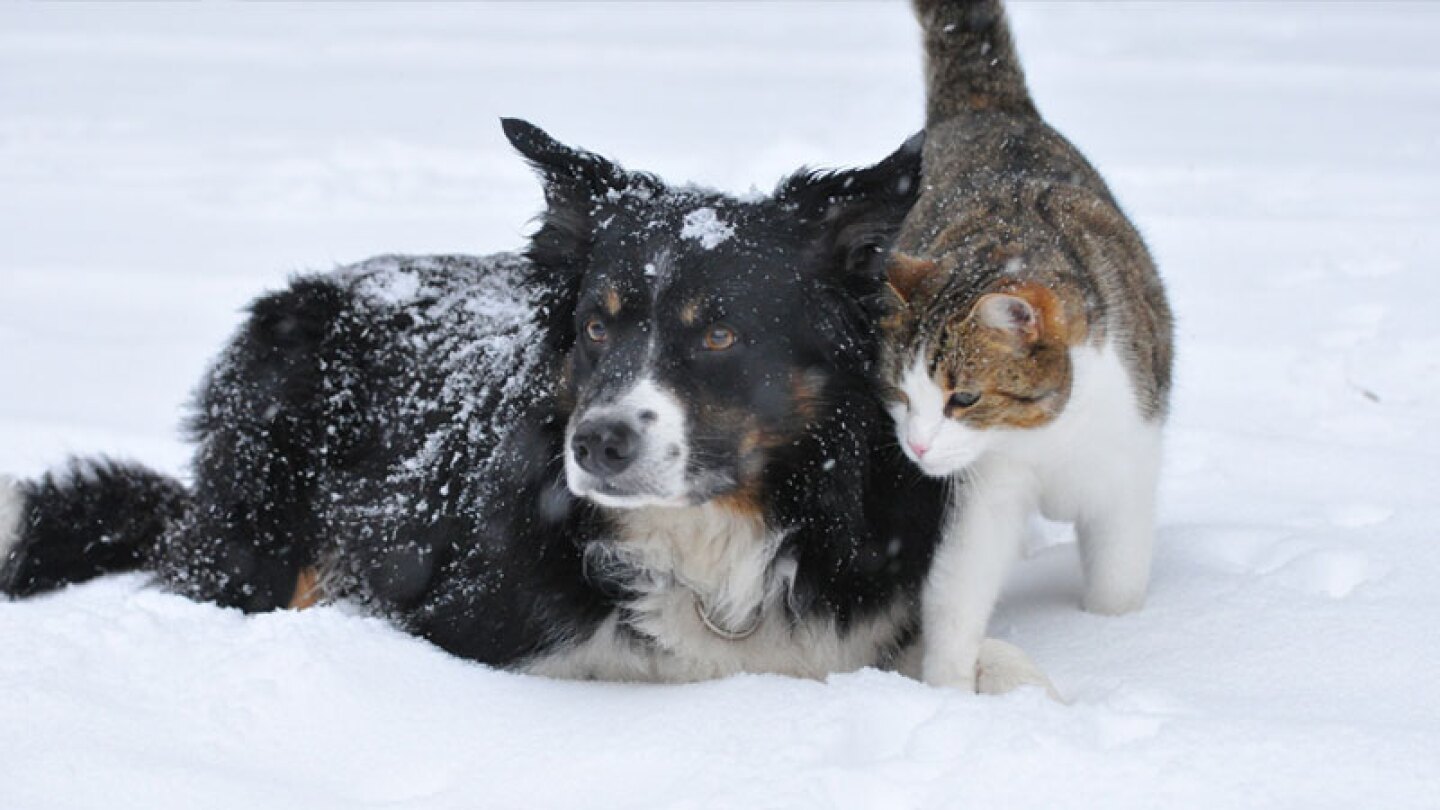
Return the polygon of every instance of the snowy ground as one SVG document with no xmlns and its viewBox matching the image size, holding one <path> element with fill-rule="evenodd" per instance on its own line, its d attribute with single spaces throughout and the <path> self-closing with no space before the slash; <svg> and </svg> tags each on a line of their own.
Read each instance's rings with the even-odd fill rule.
<svg viewBox="0 0 1440 810">
<path fill-rule="evenodd" d="M 1160 548 L 1150 605 L 1134 617 L 1101 619 L 1077 611 L 1078 573 L 1071 546 L 1045 547 L 1022 567 L 994 625 L 1047 667 L 1073 706 L 1028 693 L 982 700 L 867 671 L 816 683 L 755 676 L 680 688 L 558 683 L 484 670 L 338 608 L 247 617 L 158 593 L 127 577 L 0 609 L 0 808 L 708 807 L 1437 807 L 1440 793 L 1440 333 L 1432 315 L 1440 293 L 1440 8 L 1418 4 L 1064 4 L 1017 7 L 1018 37 L 1041 108 L 1096 161 L 1153 244 L 1180 318 L 1179 383 L 1164 482 Z M 536 185 L 503 143 L 496 117 L 516 114 L 635 166 L 743 192 L 803 163 L 850 165 L 879 159 L 919 125 L 918 49 L 908 12 L 898 4 L 569 5 L 0 6 L 0 471 L 32 475 L 71 451 L 122 454 L 180 473 L 187 453 L 174 428 L 187 393 L 251 296 L 293 272 L 386 252 L 490 251 L 518 246 L 540 201 Z"/>
</svg>

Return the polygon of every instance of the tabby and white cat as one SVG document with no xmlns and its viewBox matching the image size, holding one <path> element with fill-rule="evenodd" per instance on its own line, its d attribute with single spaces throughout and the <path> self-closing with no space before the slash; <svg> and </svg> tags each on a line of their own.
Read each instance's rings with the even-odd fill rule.
<svg viewBox="0 0 1440 810">
<path fill-rule="evenodd" d="M 995 602 L 1032 512 L 1076 523 L 1086 582 L 1083 606 L 1096 613 L 1115 614 L 1137 609 L 1145 598 L 1151 560 L 1161 431 L 1170 387 L 1172 322 L 1162 285 L 1146 248 L 1097 173 L 1074 147 L 1043 121 L 1030 99 L 999 0 L 915 0 L 926 43 L 928 95 L 923 191 L 898 237 L 888 277 L 899 302 L 887 324 L 887 373 L 895 394 L 892 410 L 903 451 L 928 475 L 958 477 L 949 531 L 932 567 L 924 601 L 924 679 L 930 683 L 974 688 L 977 653 Z"/>
</svg>

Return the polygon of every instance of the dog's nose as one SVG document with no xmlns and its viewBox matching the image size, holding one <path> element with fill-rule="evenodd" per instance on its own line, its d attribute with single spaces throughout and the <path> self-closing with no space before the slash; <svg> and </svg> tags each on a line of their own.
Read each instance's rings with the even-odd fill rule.
<svg viewBox="0 0 1440 810">
<path fill-rule="evenodd" d="M 616 475 L 628 468 L 636 456 L 639 445 L 639 434 L 628 423 L 618 420 L 596 420 L 582 423 L 576 430 L 572 440 L 572 450 L 576 461 L 581 468 L 592 475 L 603 477 Z"/>
</svg>

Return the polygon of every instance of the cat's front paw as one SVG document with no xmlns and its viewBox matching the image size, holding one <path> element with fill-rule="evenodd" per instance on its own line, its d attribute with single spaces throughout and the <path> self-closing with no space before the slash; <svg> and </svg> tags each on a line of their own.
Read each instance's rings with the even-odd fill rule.
<svg viewBox="0 0 1440 810">
<path fill-rule="evenodd" d="M 1064 702 L 1050 680 L 1024 651 L 1013 645 L 997 639 L 987 639 L 982 643 L 976 666 L 976 691 L 981 694 L 1000 695 L 1024 687 L 1031 686 L 1043 688 L 1050 698 L 1058 702 Z"/>
<path fill-rule="evenodd" d="M 1086 612 L 1108 616 L 1117 616 L 1137 611 L 1144 605 L 1146 594 L 1144 590 L 1135 591 L 1110 588 L 1090 588 L 1085 594 L 1082 600 L 1082 607 Z"/>
<path fill-rule="evenodd" d="M 1053 684 L 1026 653 L 1016 646 L 997 639 L 988 638 L 983 640 L 975 656 L 927 654 L 922 669 L 924 682 L 932 686 L 957 689 L 978 694 L 999 695 L 1030 686 L 1042 688 L 1053 700 L 1064 702 Z"/>
<path fill-rule="evenodd" d="M 978 666 L 974 656 L 952 654 L 948 655 L 927 654 L 924 659 L 922 670 L 922 678 L 925 683 L 931 686 L 957 689 L 972 693 L 977 691 L 978 675 Z"/>
</svg>

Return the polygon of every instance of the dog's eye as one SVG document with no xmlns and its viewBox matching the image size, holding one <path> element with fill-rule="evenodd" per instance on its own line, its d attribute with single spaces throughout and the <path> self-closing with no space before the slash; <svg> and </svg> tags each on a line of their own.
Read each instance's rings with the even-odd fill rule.
<svg viewBox="0 0 1440 810">
<path fill-rule="evenodd" d="M 877 238 L 871 238 L 860 242 L 849 248 L 845 261 L 845 268 L 847 272 L 853 272 L 863 268 L 883 251 L 883 242 Z"/>
<path fill-rule="evenodd" d="M 718 325 L 710 328 L 705 334 L 704 343 L 706 349 L 712 351 L 721 351 L 731 348 L 737 340 L 737 336 L 734 330 L 726 326 Z"/>
<path fill-rule="evenodd" d="M 594 343 L 604 343 L 608 338 L 608 332 L 604 323 L 597 317 L 592 317 L 586 322 L 584 330 L 587 338 Z"/>
<path fill-rule="evenodd" d="M 949 399 L 947 405 L 947 409 L 964 409 L 973 406 L 982 396 L 976 392 L 955 392 Z"/>
</svg>

